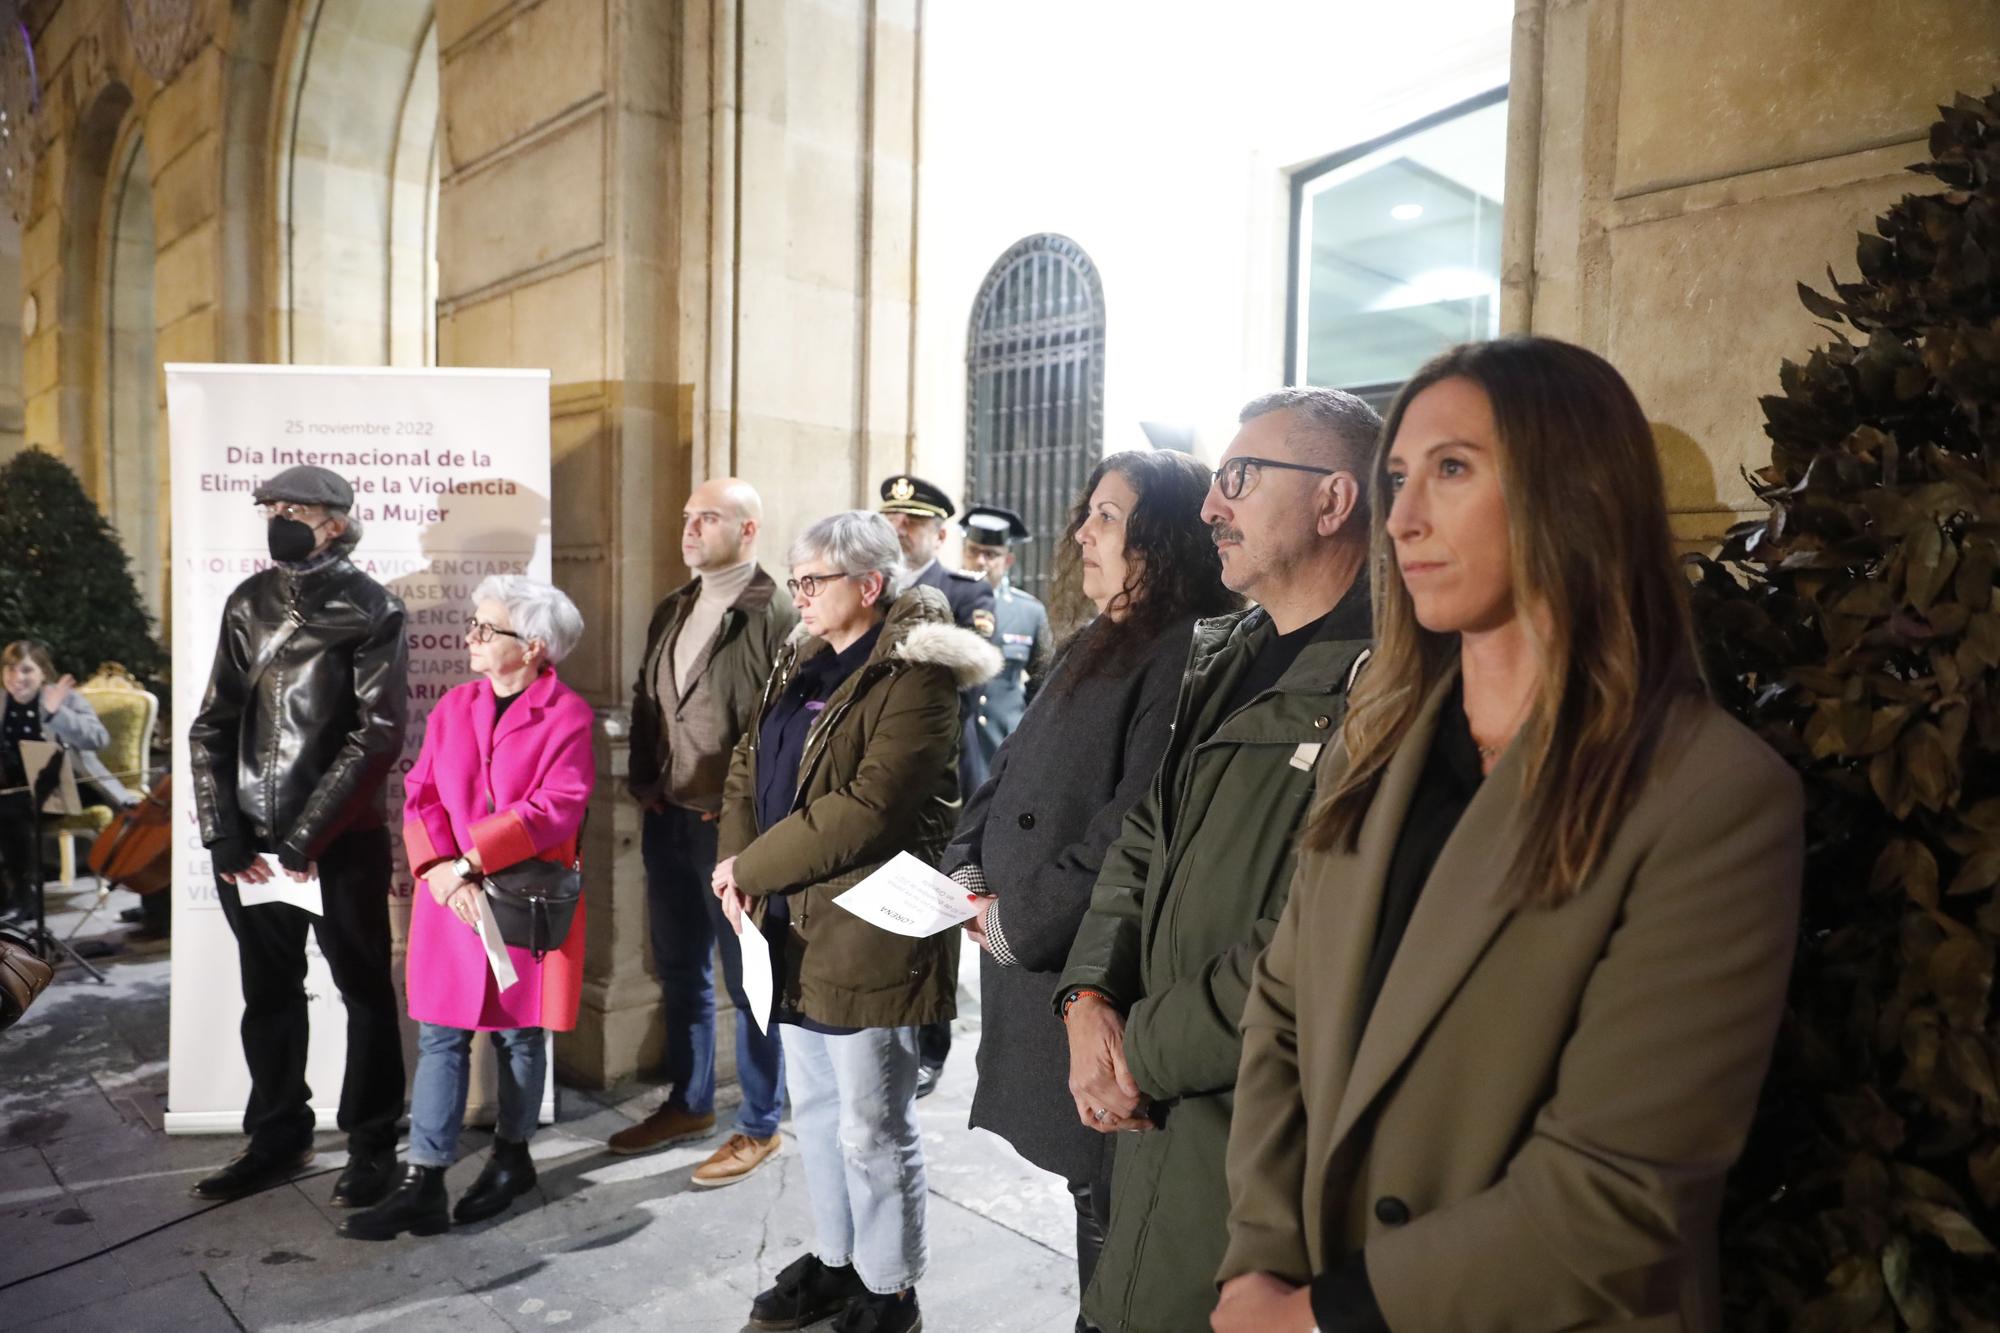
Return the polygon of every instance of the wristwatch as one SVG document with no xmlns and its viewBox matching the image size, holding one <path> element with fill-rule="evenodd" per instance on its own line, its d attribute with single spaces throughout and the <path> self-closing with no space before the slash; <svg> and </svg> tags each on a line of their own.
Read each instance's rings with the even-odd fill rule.
<svg viewBox="0 0 2000 1333">
<path fill-rule="evenodd" d="M 467 857 L 461 855 L 451 863 L 451 868 L 459 878 L 468 882 L 477 882 L 481 877 L 478 872 L 472 865 Z"/>
</svg>

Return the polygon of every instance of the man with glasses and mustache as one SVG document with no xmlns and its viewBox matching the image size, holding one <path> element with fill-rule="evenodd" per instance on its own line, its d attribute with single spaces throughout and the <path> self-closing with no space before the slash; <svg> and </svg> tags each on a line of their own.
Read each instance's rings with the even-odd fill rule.
<svg viewBox="0 0 2000 1333">
<path fill-rule="evenodd" d="M 404 1099 L 404 1070 L 387 909 L 393 862 L 381 795 L 405 730 L 407 649 L 402 602 L 347 559 L 361 537 L 349 481 L 321 467 L 297 466 L 277 474 L 254 491 L 273 564 L 242 582 L 227 598 L 209 686 L 190 730 L 190 751 L 200 835 L 212 858 L 219 900 L 237 941 L 245 1010 L 240 1033 L 252 1086 L 243 1123 L 249 1146 L 222 1170 L 194 1184 L 196 1198 L 230 1201 L 279 1182 L 311 1162 L 315 1121 L 304 1071 L 309 1032 L 304 941 L 311 928 L 347 1009 L 346 1058 L 336 1123 L 348 1137 L 348 1161 L 331 1194 L 335 1207 L 371 1206 L 387 1194 L 396 1180 L 395 1142 Z M 323 916 L 281 901 L 244 906 L 240 888 L 281 878 L 320 881 Z"/>
<path fill-rule="evenodd" d="M 1347 688 L 1370 641 L 1366 478 L 1381 419 L 1359 398 L 1333 389 L 1286 389 L 1246 405 L 1203 507 L 1229 588 L 1257 603 L 1250 610 L 1198 623 L 1176 707 L 1172 738 L 1151 792 L 1132 809 L 1106 857 L 1055 998 L 1070 1044 L 1070 1086 L 1081 1123 L 1105 1133 L 1123 1132 L 1114 1167 L 1110 1224 L 1083 1308 L 1089 1321 L 1128 1333 L 1205 1328 L 1227 1239 L 1226 1150 L 1241 1041 L 1237 1031 L 1255 959 L 1273 933 L 1289 889 L 1295 837 L 1312 801 L 1317 760 L 1339 732 Z"/>
<path fill-rule="evenodd" d="M 716 1005 L 712 962 L 719 932 L 729 929 L 709 882 L 716 862 L 717 826 L 732 749 L 753 721 L 775 657 L 799 619 L 792 601 L 754 558 L 762 517 L 761 498 L 746 481 L 720 477 L 697 486 L 684 506 L 680 553 L 695 578 L 666 596 L 654 613 L 633 696 L 628 788 L 644 810 L 642 835 L 652 946 L 664 997 L 667 1096 L 646 1120 L 610 1136 L 611 1152 L 632 1155 L 710 1134 L 714 1129 Z M 735 1131 L 692 1175 L 694 1185 L 717 1188 L 744 1180 L 778 1152 L 784 1081 L 780 1038 L 757 1027 L 742 986 L 740 952 L 732 942 L 721 950 L 725 986 L 736 1008 L 736 1061 L 742 1097 Z"/>
</svg>

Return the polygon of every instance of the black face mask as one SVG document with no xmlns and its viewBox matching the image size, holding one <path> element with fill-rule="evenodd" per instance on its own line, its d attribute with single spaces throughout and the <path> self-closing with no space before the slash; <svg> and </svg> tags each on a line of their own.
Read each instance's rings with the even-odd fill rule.
<svg viewBox="0 0 2000 1333">
<path fill-rule="evenodd" d="M 314 527 L 290 517 L 277 517 L 269 522 L 267 534 L 268 548 L 273 559 L 282 563 L 294 563 L 304 560 L 312 554 L 317 543 Z"/>
</svg>

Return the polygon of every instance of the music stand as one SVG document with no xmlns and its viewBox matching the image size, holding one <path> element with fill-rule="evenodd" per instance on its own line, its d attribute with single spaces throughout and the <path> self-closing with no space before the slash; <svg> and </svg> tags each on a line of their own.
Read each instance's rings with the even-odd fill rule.
<svg viewBox="0 0 2000 1333">
<path fill-rule="evenodd" d="M 64 954 L 101 984 L 109 984 L 106 975 L 83 957 L 69 942 L 54 935 L 46 926 L 45 883 L 42 850 L 45 817 L 49 814 L 63 815 L 81 813 L 83 808 L 67 754 L 57 745 L 44 741 L 22 740 L 18 745 L 31 792 L 31 816 L 34 825 L 30 861 L 36 908 L 35 926 L 27 933 L 39 955 L 53 967 L 59 964 Z"/>
</svg>

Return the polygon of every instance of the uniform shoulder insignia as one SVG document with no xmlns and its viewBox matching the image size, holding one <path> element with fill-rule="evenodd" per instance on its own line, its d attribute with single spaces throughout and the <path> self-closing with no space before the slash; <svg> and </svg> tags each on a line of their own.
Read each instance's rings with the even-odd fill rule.
<svg viewBox="0 0 2000 1333">
<path fill-rule="evenodd" d="M 996 620 L 993 612 L 982 608 L 974 611 L 972 615 L 972 627 L 980 636 L 990 638 L 996 629 Z"/>
</svg>

